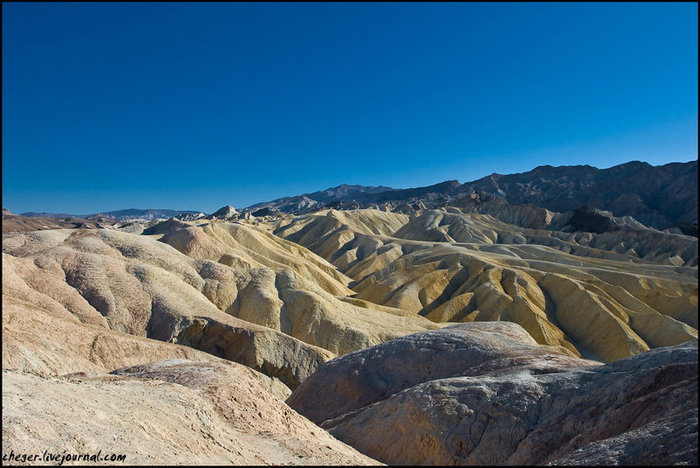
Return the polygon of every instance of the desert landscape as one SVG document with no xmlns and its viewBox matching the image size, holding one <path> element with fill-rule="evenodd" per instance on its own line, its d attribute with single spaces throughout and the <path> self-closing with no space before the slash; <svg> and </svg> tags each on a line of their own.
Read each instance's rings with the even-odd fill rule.
<svg viewBox="0 0 700 468">
<path fill-rule="evenodd" d="M 240 210 L 228 206 L 211 214 L 183 212 L 166 220 L 137 212 L 58 218 L 3 213 L 3 453 L 90 452 L 108 446 L 114 453 L 127 453 L 130 463 L 259 464 L 693 464 L 697 462 L 697 359 L 698 295 L 697 186 L 697 161 L 660 167 L 632 164 L 594 171 L 598 179 L 617 174 L 616 192 L 606 198 L 654 199 L 659 190 L 674 193 L 673 211 L 636 205 L 614 214 L 595 206 L 587 192 L 601 196 L 594 186 L 571 189 L 569 209 L 558 213 L 544 197 L 538 204 L 512 202 L 478 183 L 444 184 L 404 191 L 338 187 L 320 194 L 310 194 Z M 581 168 L 559 166 L 517 175 L 534 193 L 563 192 Z M 684 188 L 625 185 L 630 170 L 642 175 L 675 171 Z M 557 172 L 558 186 L 542 189 L 542 171 Z M 641 213 L 662 223 L 651 228 L 627 213 Z"/>
<path fill-rule="evenodd" d="M 2 465 L 15 466 L 353 466 L 376 465 L 439 466 L 698 466 L 698 2 L 2 2 Z"/>
</svg>

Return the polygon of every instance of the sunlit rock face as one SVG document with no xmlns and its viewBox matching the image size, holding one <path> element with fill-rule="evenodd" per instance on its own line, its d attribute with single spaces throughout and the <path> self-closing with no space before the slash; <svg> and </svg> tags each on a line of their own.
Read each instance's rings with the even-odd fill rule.
<svg viewBox="0 0 700 468">
<path fill-rule="evenodd" d="M 27 324 L 33 320 L 62 320 L 60 327 L 74 327 L 76 321 L 131 336 L 177 343 L 245 364 L 281 379 L 292 388 L 297 385 L 327 359 L 410 333 L 439 327 L 435 323 L 416 314 L 409 316 L 400 310 L 350 299 L 349 278 L 312 252 L 255 226 L 222 222 L 199 224 L 172 219 L 146 228 L 141 235 L 112 229 L 96 230 L 52 230 L 8 234 L 3 241 L 3 299 L 8 305 L 8 315 L 20 317 L 6 326 L 15 327 L 23 321 L 28 323 L 8 340 L 18 349 L 5 357 L 28 369 L 94 370 L 90 367 L 70 369 L 62 364 L 62 356 L 49 357 L 54 335 L 40 327 L 35 331 Z M 22 334 L 43 334 L 40 348 L 22 338 Z M 77 332 L 87 340 L 97 332 L 86 330 Z M 86 358 L 97 360 L 96 353 L 86 353 Z M 58 342 L 57 346 L 69 346 L 70 342 Z"/>
<path fill-rule="evenodd" d="M 407 336 L 329 361 L 292 393 L 287 403 L 340 439 L 375 459 L 390 464 L 462 465 L 605 464 L 697 464 L 697 356 L 697 340 L 672 347 L 665 347 L 605 365 L 568 356 L 555 349 L 536 345 L 519 325 L 502 323 L 470 323 Z"/>
<path fill-rule="evenodd" d="M 363 465 L 377 463 L 339 441 L 285 405 L 283 400 L 290 390 L 280 382 L 239 364 L 212 358 L 205 361 L 171 359 L 117 369 L 110 373 L 74 373 L 65 376 L 45 375 L 8 370 L 3 370 L 3 451 L 16 453 L 91 454 L 95 453 L 124 454 L 126 464 L 298 464 Z M 163 343 L 163 348 L 176 346 Z"/>
</svg>

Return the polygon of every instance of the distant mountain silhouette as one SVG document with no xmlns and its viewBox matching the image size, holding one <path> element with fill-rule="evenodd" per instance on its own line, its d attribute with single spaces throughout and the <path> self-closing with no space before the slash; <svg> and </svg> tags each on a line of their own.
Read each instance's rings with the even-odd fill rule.
<svg viewBox="0 0 700 468">
<path fill-rule="evenodd" d="M 431 186 L 403 189 L 343 185 L 325 190 L 292 197 L 286 197 L 248 207 L 245 211 L 254 211 L 262 208 L 296 214 L 327 208 L 348 209 L 376 207 L 392 211 L 414 206 L 430 209 L 447 205 L 472 193 L 494 194 L 512 204 L 532 205 L 558 212 L 573 211 L 583 206 L 611 212 L 616 217 L 630 216 L 646 225 L 659 229 L 698 224 L 698 160 L 684 163 L 672 163 L 655 167 L 645 162 L 634 161 L 604 169 L 599 169 L 588 165 L 570 166 L 540 166 L 528 172 L 505 175 L 495 173 L 478 180 L 461 184 L 456 180 L 445 181 Z"/>
<path fill-rule="evenodd" d="M 372 186 L 350 185 L 344 184 L 339 186 L 301 195 L 281 198 L 267 202 L 257 203 L 246 208 L 246 211 L 253 212 L 266 208 L 270 210 L 279 211 L 286 213 L 298 213 L 311 211 L 321 209 L 332 203 L 339 201 L 345 201 L 359 199 L 366 195 L 370 195 L 396 191 L 396 189 L 383 186 Z"/>
<path fill-rule="evenodd" d="M 32 217 L 55 218 L 84 218 L 89 219 L 103 217 L 110 217 L 118 220 L 135 219 L 144 219 L 149 220 L 175 217 L 181 214 L 192 213 L 197 213 L 196 211 L 186 210 L 154 209 L 136 209 L 132 208 L 128 209 L 105 212 L 87 215 L 82 215 L 58 213 L 40 212 L 33 212 L 21 213 L 21 216 Z"/>
<path fill-rule="evenodd" d="M 604 169 L 600 169 L 590 166 L 540 166 L 528 172 L 509 175 L 494 174 L 462 186 L 462 190 L 477 192 L 483 191 L 501 196 L 511 203 L 531 204 L 559 212 L 574 210 L 584 205 L 612 212 L 616 216 L 631 216 L 649 226 L 662 229 L 678 223 L 698 223 L 698 165 L 697 160 L 685 163 L 672 163 L 660 166 L 652 166 L 644 162 L 634 161 Z"/>
<path fill-rule="evenodd" d="M 26 212 L 18 214 L 21 216 L 30 217 L 54 218 L 64 218 L 85 217 L 81 215 L 62 213 L 40 212 Z"/>
<path fill-rule="evenodd" d="M 606 211 L 617 217 L 631 217 L 647 226 L 659 229 L 671 228 L 692 235 L 697 232 L 698 214 L 698 161 L 653 166 L 644 162 L 634 161 L 604 169 L 599 169 L 588 165 L 566 166 L 540 166 L 528 172 L 506 175 L 495 173 L 480 179 L 462 184 L 455 179 L 423 187 L 400 189 L 381 186 L 342 185 L 315 192 L 254 204 L 242 210 L 242 215 L 247 213 L 256 216 L 271 215 L 275 213 L 299 214 L 330 208 L 344 210 L 363 208 L 374 208 L 405 213 L 447 206 L 462 206 L 464 197 L 473 194 L 489 194 L 514 205 L 528 205 L 561 213 L 579 210 L 576 219 L 587 225 L 597 219 L 602 224 L 595 229 L 608 229 L 606 220 L 599 219 L 594 210 Z M 134 208 L 88 215 L 62 214 L 31 212 L 21 214 L 29 217 L 98 219 L 109 217 L 119 220 L 138 219 L 147 220 L 167 218 L 185 215 L 199 215 L 196 211 Z M 495 199 L 487 202 L 496 207 Z M 489 212 L 482 207 L 476 211 Z"/>
</svg>

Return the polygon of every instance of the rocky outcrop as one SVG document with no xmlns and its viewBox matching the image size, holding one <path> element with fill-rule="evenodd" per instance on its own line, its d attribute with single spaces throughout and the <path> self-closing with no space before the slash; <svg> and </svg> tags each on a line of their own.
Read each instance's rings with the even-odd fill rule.
<svg viewBox="0 0 700 468">
<path fill-rule="evenodd" d="M 268 207 L 264 207 L 250 212 L 250 215 L 254 217 L 277 216 L 281 214 L 281 212 L 273 208 Z"/>
<path fill-rule="evenodd" d="M 485 192 L 471 193 L 463 197 L 450 202 L 450 206 L 457 207 L 464 213 L 474 213 L 487 214 L 499 220 L 512 225 L 533 229 L 555 229 L 563 226 L 567 215 L 553 212 L 533 205 L 522 205 L 509 203 L 501 197 Z"/>
<path fill-rule="evenodd" d="M 698 222 L 694 223 L 679 223 L 672 226 L 666 227 L 665 231 L 677 234 L 681 234 L 689 236 L 698 237 Z"/>
<path fill-rule="evenodd" d="M 608 212 L 604 212 L 585 205 L 575 209 L 568 222 L 568 226 L 575 231 L 582 231 L 596 233 L 602 233 L 620 230 L 622 228 L 614 222 L 612 215 Z"/>
<path fill-rule="evenodd" d="M 117 369 L 109 374 L 75 373 L 65 376 L 43 376 L 7 370 L 3 372 L 3 454 L 39 453 L 76 454 L 124 454 L 126 464 L 193 464 L 200 465 L 223 464 L 296 464 L 343 465 L 376 464 L 376 462 L 335 439 L 286 406 L 283 400 L 289 390 L 283 385 L 241 365 L 224 361 L 206 362 L 175 359 Z"/>
<path fill-rule="evenodd" d="M 198 212 L 194 213 L 181 213 L 174 218 L 184 221 L 193 221 L 205 218 L 207 216 L 202 212 Z"/>
<path fill-rule="evenodd" d="M 184 222 L 179 218 L 171 218 L 171 219 L 164 221 L 158 223 L 144 229 L 140 234 L 147 235 L 160 235 L 165 234 L 169 232 L 191 227 L 190 225 Z"/>
<path fill-rule="evenodd" d="M 535 465 L 540 464 L 697 464 L 697 371 L 698 357 L 697 340 L 667 348 L 662 348 L 605 365 L 566 356 L 554 350 L 535 346 L 516 324 L 473 323 L 408 336 L 330 361 L 292 393 L 286 402 L 345 442 L 380 461 L 391 464 Z"/>
<path fill-rule="evenodd" d="M 554 371 L 573 366 L 596 366 L 598 362 L 575 358 L 563 353 L 560 348 L 539 346 L 523 328 L 510 322 L 485 322 L 453 325 L 437 330 L 409 335 L 329 361 L 292 393 L 288 401 L 291 406 L 318 424 L 335 425 L 336 421 L 413 386 L 433 380 L 458 376 L 471 376 L 518 368 L 524 368 L 540 373 Z M 310 398 L 312 392 L 316 392 L 316 398 Z"/>
<path fill-rule="evenodd" d="M 237 210 L 233 207 L 229 205 L 226 205 L 213 213 L 206 217 L 206 219 L 219 219 L 226 220 L 237 219 L 239 214 Z"/>
</svg>

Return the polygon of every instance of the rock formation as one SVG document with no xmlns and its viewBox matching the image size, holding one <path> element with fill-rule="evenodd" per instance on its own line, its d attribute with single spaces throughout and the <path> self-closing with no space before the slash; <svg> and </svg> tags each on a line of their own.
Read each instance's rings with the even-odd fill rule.
<svg viewBox="0 0 700 468">
<path fill-rule="evenodd" d="M 640 353 L 654 347 L 673 345 L 697 338 L 697 241 L 693 238 L 650 230 L 635 231 L 621 230 L 599 234 L 533 230 L 503 223 L 488 215 L 430 210 L 416 217 L 371 210 L 358 210 L 351 212 L 320 212 L 280 221 L 274 233 L 305 246 L 330 262 L 356 282 L 351 284 L 356 299 L 409 311 L 437 322 L 463 322 L 505 320 L 520 323 L 539 343 L 565 347 L 573 354 L 609 361 Z"/>
<path fill-rule="evenodd" d="M 210 215 L 205 218 L 208 219 L 217 219 L 226 220 L 237 219 L 239 214 L 237 210 L 233 207 L 229 205 L 226 205 Z"/>
<path fill-rule="evenodd" d="M 347 288 L 348 279 L 323 260 L 305 249 L 257 228 L 240 224 L 216 223 L 201 228 L 173 219 L 147 229 L 142 236 L 111 230 L 59 230 L 7 235 L 3 242 L 3 300 L 14 301 L 21 298 L 17 313 L 28 303 L 42 307 L 48 304 L 65 319 L 76 315 L 82 321 L 122 333 L 183 344 L 245 364 L 279 378 L 293 388 L 327 358 L 370 346 L 405 334 L 437 327 L 427 319 L 398 310 L 351 299 L 352 291 Z M 15 344 L 21 348 L 25 342 L 19 338 Z"/>
<path fill-rule="evenodd" d="M 241 365 L 220 360 L 198 361 L 173 359 L 113 370 L 110 374 L 82 373 L 59 376 L 30 374 L 3 370 L 3 453 L 61 453 L 78 454 L 105 452 L 126 455 L 125 464 L 327 464 L 361 465 L 377 463 L 335 439 L 285 405 L 283 400 L 289 390 L 283 385 Z"/>
<path fill-rule="evenodd" d="M 202 212 L 199 212 L 195 213 L 183 213 L 176 216 L 177 219 L 184 221 L 193 221 L 201 219 L 206 217 L 206 215 Z"/>
<path fill-rule="evenodd" d="M 332 357 L 332 353 L 304 343 L 277 331 L 242 321 L 219 310 L 200 291 L 207 282 L 197 273 L 196 262 L 154 239 L 110 230 L 82 231 L 57 230 L 15 235 L 4 240 L 3 269 L 3 327 L 7 332 L 2 359 L 11 361 L 15 367 L 30 371 L 40 370 L 49 372 L 88 371 L 103 358 L 94 348 L 112 336 L 107 331 L 168 342 L 175 342 L 244 364 L 279 378 L 292 387 L 311 374 L 320 363 Z M 73 331 L 74 339 L 67 341 L 44 326 L 37 326 L 43 322 L 52 322 L 53 326 Z M 56 347 L 67 349 L 66 355 L 54 352 Z M 110 368 L 117 363 L 110 361 Z M 125 352 L 118 349 L 109 352 Z"/>
<path fill-rule="evenodd" d="M 556 349 L 537 346 L 518 325 L 502 323 L 470 323 L 404 337 L 329 361 L 295 390 L 287 401 L 291 406 L 365 454 L 389 464 L 497 465 L 582 464 L 697 464 L 698 353 L 697 340 L 667 348 L 661 348 L 603 366 L 564 355 Z"/>
</svg>

